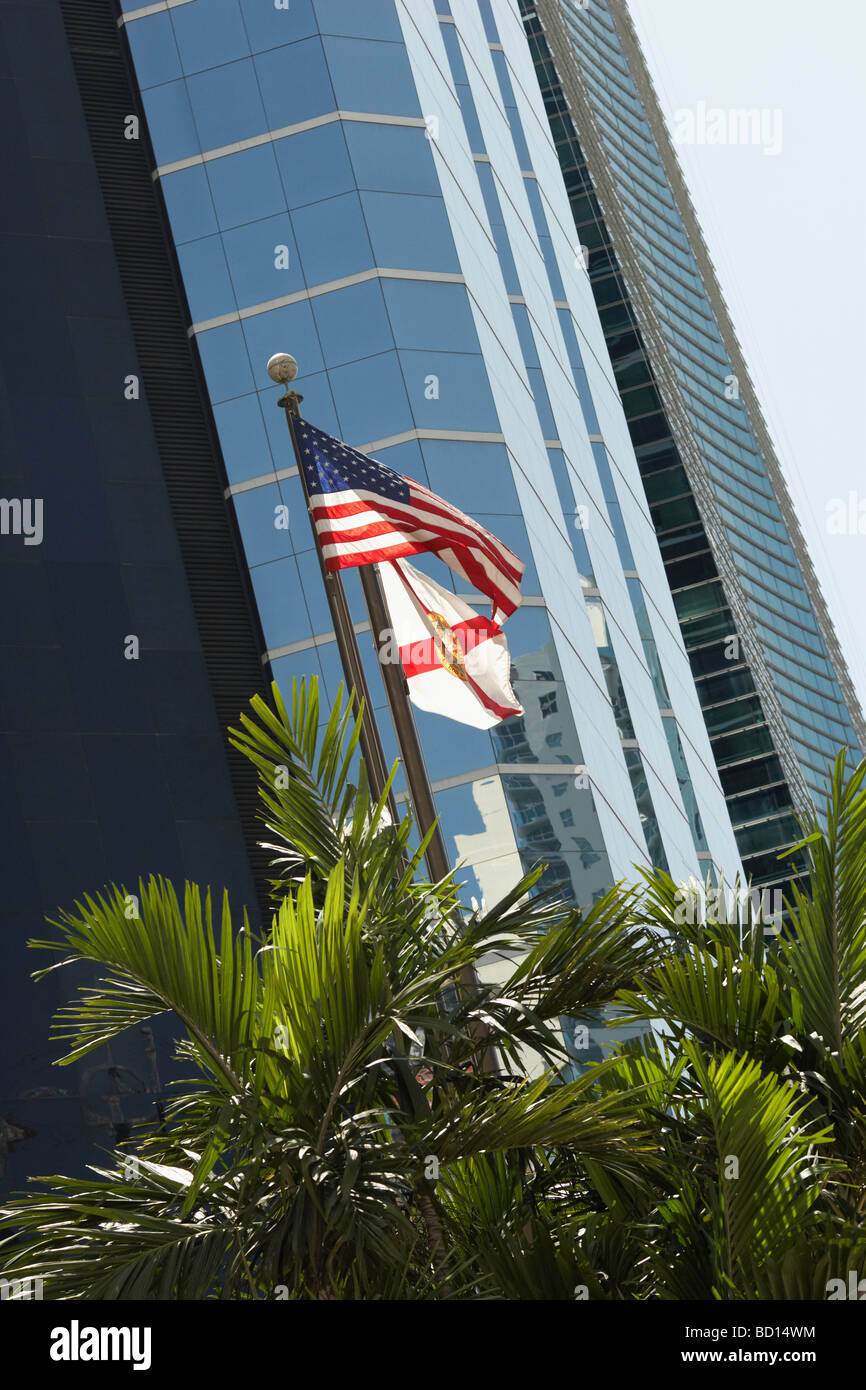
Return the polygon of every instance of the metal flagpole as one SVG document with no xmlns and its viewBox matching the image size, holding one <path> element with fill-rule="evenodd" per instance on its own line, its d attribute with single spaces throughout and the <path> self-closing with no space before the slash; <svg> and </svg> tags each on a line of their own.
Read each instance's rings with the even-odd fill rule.
<svg viewBox="0 0 866 1390">
<path fill-rule="evenodd" d="M 380 656 L 380 665 L 417 825 L 422 836 L 434 828 L 425 856 L 431 880 L 442 880 L 450 871 L 450 863 L 440 825 L 436 823 L 437 816 L 433 794 L 408 697 L 406 681 L 401 666 L 393 661 L 382 661 Z M 377 649 L 380 654 L 390 631 L 390 623 L 375 566 L 365 566 L 360 568 L 360 579 Z"/>
<path fill-rule="evenodd" d="M 326 569 L 310 507 L 310 499 L 294 426 L 302 396 L 288 388 L 298 371 L 296 360 L 288 354 L 275 354 L 266 366 L 273 381 L 286 387 L 286 393 L 277 403 L 284 408 L 318 555 L 344 673 L 364 702 L 360 746 L 373 792 L 380 797 L 387 778 L 387 766 L 371 702 L 354 629 L 339 574 Z M 424 855 L 431 881 L 445 879 L 451 868 L 441 828 L 438 824 L 434 799 L 408 698 L 408 692 L 402 669 L 392 661 L 380 662 L 385 687 L 418 830 L 422 837 L 433 830 Z M 357 567 L 377 650 L 387 639 L 390 623 L 375 568 L 369 565 Z M 470 987 L 478 984 L 475 972 L 471 965 L 460 972 L 459 982 Z M 485 1048 L 481 1063 L 483 1071 L 497 1068 L 494 1049 Z M 394 825 L 399 821 L 392 793 L 388 803 Z"/>
<path fill-rule="evenodd" d="M 271 357 L 267 365 L 268 373 L 274 381 L 286 387 L 286 393 L 277 403 L 284 409 L 312 530 L 315 549 L 318 556 L 338 649 L 347 683 L 355 691 L 356 709 L 363 699 L 364 705 L 360 737 L 360 744 L 372 793 L 378 801 L 384 791 L 389 771 L 375 719 L 353 623 L 339 573 L 327 570 L 322 555 L 310 506 L 309 494 L 293 420 L 300 415 L 299 405 L 303 397 L 288 387 L 297 374 L 297 362 L 290 355 L 281 353 Z M 397 825 L 398 817 L 392 792 L 389 796 L 389 809 L 393 823 Z"/>
<path fill-rule="evenodd" d="M 309 504 L 309 495 L 294 424 L 303 397 L 287 387 L 297 374 L 297 362 L 288 354 L 277 354 L 269 360 L 267 368 L 271 378 L 286 387 L 286 393 L 277 403 L 284 408 L 321 568 L 338 647 L 346 679 L 365 702 L 360 743 L 372 790 L 379 798 L 387 781 L 388 769 L 373 711 L 354 628 L 339 572 L 326 570 Z M 450 863 L 441 830 L 436 821 L 436 809 L 401 669 L 391 661 L 380 664 L 418 831 L 424 837 L 435 825 L 425 856 L 431 879 L 438 882 L 450 872 Z M 390 624 L 374 566 L 359 566 L 360 580 L 377 650 L 386 639 Z M 391 812 L 394 823 L 398 819 L 392 796 Z"/>
</svg>

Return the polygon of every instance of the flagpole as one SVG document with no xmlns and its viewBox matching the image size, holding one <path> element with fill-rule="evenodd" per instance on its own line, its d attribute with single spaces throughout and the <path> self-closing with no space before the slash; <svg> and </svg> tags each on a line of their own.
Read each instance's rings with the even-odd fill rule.
<svg viewBox="0 0 866 1390">
<path fill-rule="evenodd" d="M 431 879 L 437 881 L 445 877 L 451 868 L 444 839 L 437 818 L 435 803 L 408 696 L 406 681 L 400 663 L 382 658 L 383 646 L 387 644 L 391 626 L 375 566 L 360 567 L 360 580 L 379 657 L 382 674 L 416 822 L 422 837 L 432 830 L 425 856 Z"/>
<path fill-rule="evenodd" d="M 377 651 L 416 823 L 422 838 L 432 832 L 424 855 L 431 881 L 440 881 L 452 871 L 440 825 L 402 670 L 392 661 L 381 661 L 381 650 L 391 626 L 374 566 L 358 566 L 361 585 Z M 371 787 L 377 796 L 382 795 L 387 777 L 387 765 L 370 698 L 354 628 L 339 573 L 326 569 L 314 520 L 294 422 L 300 416 L 299 405 L 303 397 L 288 387 L 299 369 L 292 355 L 279 353 L 270 358 L 266 367 L 271 378 L 287 390 L 277 403 L 284 408 L 325 587 L 344 673 L 364 702 L 360 743 Z M 473 966 L 464 967 L 457 975 L 459 982 L 470 989 L 477 988 L 478 980 Z M 497 1070 L 496 1050 L 488 1046 L 482 1050 L 481 1065 L 483 1071 Z M 392 792 L 388 801 L 394 825 L 398 817 Z"/>
<path fill-rule="evenodd" d="M 344 589 L 338 572 L 330 571 L 325 566 L 310 506 L 310 499 L 293 421 L 300 416 L 299 405 L 303 398 L 298 392 L 289 389 L 289 384 L 297 374 L 297 363 L 291 355 L 279 353 L 271 357 L 266 367 L 272 380 L 286 387 L 286 392 L 277 403 L 285 412 L 313 536 L 314 547 L 318 556 L 338 649 L 346 681 L 354 695 L 356 708 L 363 702 L 360 738 L 361 753 L 363 757 L 371 790 L 377 800 L 383 795 L 389 770 L 375 718 L 356 635 Z M 398 815 L 392 791 L 388 801 L 392 822 L 397 825 Z"/>
</svg>

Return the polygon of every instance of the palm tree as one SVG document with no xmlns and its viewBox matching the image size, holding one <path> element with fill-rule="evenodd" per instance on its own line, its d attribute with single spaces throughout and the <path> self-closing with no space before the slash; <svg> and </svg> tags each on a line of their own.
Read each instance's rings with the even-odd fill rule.
<svg viewBox="0 0 866 1390">
<path fill-rule="evenodd" d="M 654 1021 L 656 1036 L 639 1048 L 625 1049 L 614 1071 L 599 1078 L 600 1089 L 647 1084 L 640 1117 L 646 1125 L 655 1114 L 659 1142 L 669 1164 L 670 1197 L 650 1204 L 632 1200 L 622 1208 L 628 1247 L 635 1224 L 644 1223 L 643 1258 L 650 1286 L 661 1298 L 826 1298 L 829 1279 L 866 1272 L 866 1241 L 862 1231 L 866 1186 L 866 761 L 846 781 L 844 752 L 833 766 L 824 824 L 815 815 L 790 853 L 806 853 L 809 891 L 794 885 L 783 930 L 768 935 L 757 895 L 737 883 L 732 894 L 706 892 L 699 899 L 713 909 L 702 915 L 693 911 L 698 896 L 663 874 L 647 875 L 640 917 L 649 930 L 666 934 L 673 948 L 618 997 L 632 1020 Z"/>
<path fill-rule="evenodd" d="M 130 919 L 122 886 L 77 904 L 56 923 L 61 939 L 33 944 L 62 954 L 52 971 L 83 960 L 99 966 L 103 977 L 58 1014 L 54 1027 L 68 1063 L 161 1012 L 174 1014 L 190 1074 L 163 1121 L 86 1181 L 55 1176 L 1 1213 L 0 1264 L 6 1277 L 44 1276 L 46 1296 L 58 1298 L 399 1299 L 825 1299 L 831 1282 L 865 1270 L 866 1093 L 866 762 L 846 781 L 843 757 L 835 765 L 825 819 L 803 827 L 809 891 L 794 889 L 784 933 L 770 942 L 752 896 L 734 884 L 734 915 L 715 894 L 713 913 L 690 911 L 699 899 L 664 873 L 645 874 L 638 887 L 617 886 L 584 913 L 539 890 L 540 864 L 494 907 L 461 919 L 454 882 L 425 880 L 409 816 L 392 825 L 383 798 L 372 799 L 357 751 L 359 724 L 341 695 L 321 731 L 316 684 L 295 686 L 290 713 L 274 687 L 272 707 L 257 698 L 232 741 L 256 765 L 273 866 L 273 919 L 262 937 L 214 896 L 188 885 L 182 899 L 160 878 L 139 886 L 140 915 Z M 575 1075 L 564 1050 L 559 1019 L 595 1020 L 605 1008 L 645 1025 L 643 1035 Z M 497 956 L 499 984 L 485 981 L 485 959 Z"/>
<path fill-rule="evenodd" d="M 159 877 L 139 885 L 139 915 L 129 916 L 125 887 L 113 886 L 60 914 L 57 940 L 31 943 L 62 956 L 48 971 L 86 960 L 102 975 L 59 1013 L 52 1028 L 67 1064 L 159 1014 L 173 1013 L 181 1036 L 177 1051 L 192 1073 L 160 1123 L 87 1181 L 55 1176 L 5 1209 L 1 1262 L 7 1277 L 41 1273 L 49 1298 L 408 1298 L 507 1295 L 495 1238 L 504 1201 L 510 1202 L 507 1225 L 536 1243 L 538 1264 L 560 1255 L 541 1240 L 541 1200 L 564 1216 L 582 1204 L 564 1193 L 572 1177 L 593 1171 L 628 1191 L 645 1186 L 655 1161 L 629 1093 L 615 1086 L 600 1090 L 604 1064 L 577 1078 L 565 1076 L 560 1016 L 591 1017 L 658 958 L 659 944 L 633 917 L 633 894 L 612 891 L 584 914 L 536 891 L 541 865 L 495 906 L 461 921 L 453 877 L 431 884 L 421 873 L 424 844 L 411 850 L 412 817 L 390 824 L 384 795 L 374 802 L 356 754 L 360 726 L 342 692 L 321 732 L 315 680 L 294 687 L 291 714 L 274 686 L 272 708 L 257 698 L 232 740 L 256 765 L 273 860 L 274 917 L 262 937 L 222 899 L 188 884 L 182 895 Z M 483 983 L 481 961 L 492 952 L 510 963 L 504 984 Z M 482 1194 L 487 1202 L 486 1241 L 471 1245 Z M 586 1268 L 576 1255 L 567 1278 Z"/>
</svg>

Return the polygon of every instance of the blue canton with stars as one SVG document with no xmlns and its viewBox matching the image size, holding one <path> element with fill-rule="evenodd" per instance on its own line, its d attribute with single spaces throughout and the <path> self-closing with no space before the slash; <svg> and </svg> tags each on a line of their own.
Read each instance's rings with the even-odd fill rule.
<svg viewBox="0 0 866 1390">
<path fill-rule="evenodd" d="M 392 470 L 355 450 L 299 418 L 294 424 L 307 488 L 310 495 L 336 493 L 348 490 L 373 492 L 394 501 L 406 502 L 410 501 L 410 489 L 406 480 Z"/>
</svg>

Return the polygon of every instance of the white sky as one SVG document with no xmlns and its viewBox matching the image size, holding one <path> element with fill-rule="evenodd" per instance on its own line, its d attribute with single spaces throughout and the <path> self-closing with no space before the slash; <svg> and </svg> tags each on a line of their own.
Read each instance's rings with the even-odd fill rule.
<svg viewBox="0 0 866 1390">
<path fill-rule="evenodd" d="M 866 238 L 866 162 L 862 156 L 866 124 L 866 2 L 860 0 L 656 0 L 628 0 L 668 125 L 678 109 L 755 107 L 781 111 L 781 152 L 767 157 L 757 145 L 677 144 L 686 180 L 774 442 L 818 577 L 862 704 L 866 706 L 866 342 Z M 863 534 L 832 534 L 827 530 L 828 502 L 853 490 L 864 507 Z"/>
</svg>

